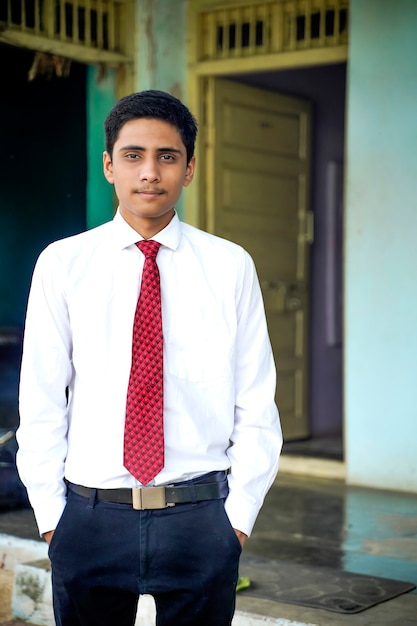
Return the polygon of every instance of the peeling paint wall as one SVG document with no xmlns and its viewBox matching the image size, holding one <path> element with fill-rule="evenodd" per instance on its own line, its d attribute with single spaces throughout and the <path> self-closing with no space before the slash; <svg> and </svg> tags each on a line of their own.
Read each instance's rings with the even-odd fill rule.
<svg viewBox="0 0 417 626">
<path fill-rule="evenodd" d="M 186 16 L 187 4 L 186 0 L 137 0 L 138 48 L 138 89 L 159 89 L 168 91 L 180 99 L 184 97 L 185 90 L 186 56 Z"/>
<path fill-rule="evenodd" d="M 186 50 L 187 0 L 137 0 L 137 65 L 137 90 L 156 89 L 166 91 L 184 101 L 186 90 Z M 177 206 L 179 216 L 183 215 L 183 203 L 181 198 Z"/>
<path fill-rule="evenodd" d="M 417 3 L 413 0 L 351 1 L 351 16 L 348 85 L 347 181 L 345 247 L 345 427 L 347 478 L 349 483 L 417 492 L 417 407 L 416 396 L 417 340 L 416 308 L 417 228 Z"/>
</svg>

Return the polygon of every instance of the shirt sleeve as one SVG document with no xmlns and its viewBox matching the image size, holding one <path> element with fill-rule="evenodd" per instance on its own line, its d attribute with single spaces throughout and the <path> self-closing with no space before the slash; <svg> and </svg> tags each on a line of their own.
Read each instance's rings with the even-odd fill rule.
<svg viewBox="0 0 417 626">
<path fill-rule="evenodd" d="M 40 534 L 55 529 L 66 503 L 66 487 L 64 481 L 64 469 L 67 447 L 67 389 L 72 379 L 71 338 L 68 311 L 65 297 L 62 265 L 50 246 L 41 254 L 35 267 L 29 296 L 25 327 L 19 397 L 20 425 L 17 432 L 18 445 L 17 465 L 20 476 L 28 491 L 28 495 L 35 514 Z"/>
<path fill-rule="evenodd" d="M 228 452 L 231 468 L 229 479 L 230 492 L 225 504 L 227 513 L 233 527 L 249 535 L 252 529 L 267 492 L 272 484 L 278 471 L 279 456 L 282 448 L 282 435 L 278 411 L 275 401 L 276 373 L 267 327 L 262 296 L 255 268 L 251 257 L 245 252 L 242 265 L 243 271 L 237 294 L 237 308 L 238 322 L 236 352 L 235 393 L 235 419 L 231 442 Z"/>
</svg>

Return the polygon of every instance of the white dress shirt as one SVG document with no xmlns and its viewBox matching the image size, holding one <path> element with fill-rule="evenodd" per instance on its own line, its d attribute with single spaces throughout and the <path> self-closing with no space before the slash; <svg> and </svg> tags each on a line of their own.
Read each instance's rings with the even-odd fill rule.
<svg viewBox="0 0 417 626">
<path fill-rule="evenodd" d="M 131 361 L 133 320 L 140 286 L 144 257 L 135 244 L 141 238 L 117 212 L 113 221 L 87 232 L 55 242 L 42 251 L 34 271 L 27 312 L 20 386 L 20 418 L 17 464 L 34 510 L 40 533 L 55 529 L 66 503 L 64 477 L 74 483 L 96 488 L 138 487 L 139 483 L 122 465 L 126 398 Z M 251 257 L 239 246 L 180 222 L 176 214 L 168 226 L 153 238 L 162 244 L 156 259 L 160 270 L 164 345 L 164 402 L 165 468 L 154 478 L 154 485 L 183 481 L 207 472 L 231 468 L 226 511 L 233 526 L 249 535 L 266 493 L 276 476 L 282 440 L 278 414 L 274 401 L 275 371 L 259 284 Z"/>
</svg>

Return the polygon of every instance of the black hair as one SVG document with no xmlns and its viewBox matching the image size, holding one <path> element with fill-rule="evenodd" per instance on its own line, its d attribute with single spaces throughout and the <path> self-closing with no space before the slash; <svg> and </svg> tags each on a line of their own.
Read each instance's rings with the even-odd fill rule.
<svg viewBox="0 0 417 626">
<path fill-rule="evenodd" d="M 104 123 L 106 150 L 112 159 L 113 148 L 122 127 L 129 121 L 142 118 L 163 120 L 175 127 L 179 133 L 186 149 L 187 165 L 194 154 L 194 149 L 197 132 L 197 122 L 187 107 L 177 98 L 166 92 L 155 90 L 146 90 L 129 95 L 119 100 L 110 111 Z"/>
</svg>

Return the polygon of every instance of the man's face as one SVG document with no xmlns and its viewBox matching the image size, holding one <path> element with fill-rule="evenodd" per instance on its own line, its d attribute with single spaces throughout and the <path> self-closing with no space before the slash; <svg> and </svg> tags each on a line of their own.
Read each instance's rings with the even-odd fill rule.
<svg viewBox="0 0 417 626">
<path fill-rule="evenodd" d="M 103 156 L 104 172 L 106 179 L 115 186 L 115 191 L 119 201 L 120 213 L 129 224 L 145 238 L 151 237 L 164 228 L 170 221 L 174 213 L 174 208 L 184 186 L 188 186 L 193 178 L 195 163 L 194 156 L 187 165 L 186 150 L 178 130 L 170 124 L 162 120 L 140 118 L 124 124 L 114 145 L 112 160 L 106 151 Z"/>
</svg>

